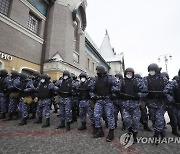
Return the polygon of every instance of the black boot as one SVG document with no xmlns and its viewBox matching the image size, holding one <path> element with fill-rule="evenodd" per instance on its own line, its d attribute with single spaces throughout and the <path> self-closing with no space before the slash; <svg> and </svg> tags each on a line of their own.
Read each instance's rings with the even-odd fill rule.
<svg viewBox="0 0 180 154">
<path fill-rule="evenodd" d="M 106 128 L 108 128 L 108 124 L 107 120 L 105 120 L 105 124 Z"/>
<path fill-rule="evenodd" d="M 57 113 L 58 109 L 56 107 L 54 111 L 53 112 L 53 113 Z"/>
<path fill-rule="evenodd" d="M 117 120 L 115 120 L 115 128 L 117 128 Z"/>
<path fill-rule="evenodd" d="M 178 130 L 180 130 L 180 126 L 178 126 Z"/>
<path fill-rule="evenodd" d="M 165 138 L 166 134 L 166 132 L 164 130 L 160 132 L 161 140 L 164 138 Z"/>
<path fill-rule="evenodd" d="M 4 119 L 4 121 L 8 121 L 12 120 L 13 115 L 14 114 L 10 113 L 9 112 L 8 119 Z"/>
<path fill-rule="evenodd" d="M 171 122 L 168 122 L 167 125 L 171 125 Z"/>
<path fill-rule="evenodd" d="M 36 117 L 36 113 L 32 113 L 31 117 L 28 119 L 35 119 Z"/>
<path fill-rule="evenodd" d="M 66 131 L 70 131 L 70 122 L 67 122 L 66 125 Z"/>
<path fill-rule="evenodd" d="M 177 131 L 177 128 L 172 128 L 172 134 L 178 137 L 180 137 L 180 135 Z"/>
<path fill-rule="evenodd" d="M 125 124 L 123 122 L 122 127 L 122 131 L 126 130 Z"/>
<path fill-rule="evenodd" d="M 15 120 L 17 120 L 21 117 L 19 113 L 20 112 L 14 112 L 13 116 L 14 115 L 15 116 Z"/>
<path fill-rule="evenodd" d="M 5 119 L 6 118 L 6 114 L 5 113 L 1 113 L 1 115 L 0 119 Z"/>
<path fill-rule="evenodd" d="M 18 124 L 19 126 L 24 125 L 28 124 L 27 123 L 27 118 L 23 118 L 21 122 Z"/>
<path fill-rule="evenodd" d="M 42 128 L 49 127 L 50 125 L 50 118 L 46 118 L 46 120 L 45 124 L 42 125 Z"/>
<path fill-rule="evenodd" d="M 92 134 L 93 136 L 97 133 L 98 129 L 96 128 L 94 124 L 93 125 L 93 130 Z"/>
<path fill-rule="evenodd" d="M 135 131 L 131 132 L 133 133 L 134 144 L 137 143 L 137 132 L 133 132 Z"/>
<path fill-rule="evenodd" d="M 144 130 L 151 132 L 152 131 L 148 126 L 148 124 L 144 124 Z"/>
<path fill-rule="evenodd" d="M 155 130 L 154 136 L 154 140 L 153 145 L 158 145 L 159 141 L 160 142 L 159 138 L 160 132 L 156 131 Z"/>
<path fill-rule="evenodd" d="M 38 124 L 42 123 L 42 117 L 38 117 L 38 118 L 34 123 L 34 124 Z"/>
<path fill-rule="evenodd" d="M 66 121 L 62 120 L 60 125 L 57 126 L 56 129 L 65 128 L 65 122 Z"/>
<path fill-rule="evenodd" d="M 106 140 L 107 142 L 111 142 L 114 138 L 114 129 L 110 129 L 109 132 L 108 137 L 107 135 Z"/>
<path fill-rule="evenodd" d="M 82 126 L 77 129 L 79 130 L 86 130 L 86 122 L 82 122 Z"/>
<path fill-rule="evenodd" d="M 132 127 L 130 127 L 129 129 L 128 127 L 128 132 L 130 133 L 134 132 L 132 130 Z"/>
<path fill-rule="evenodd" d="M 102 127 L 98 128 L 97 127 L 97 132 L 96 133 L 93 137 L 93 138 L 97 138 L 105 136 L 104 135 L 104 131 L 103 133 Z"/>
</svg>

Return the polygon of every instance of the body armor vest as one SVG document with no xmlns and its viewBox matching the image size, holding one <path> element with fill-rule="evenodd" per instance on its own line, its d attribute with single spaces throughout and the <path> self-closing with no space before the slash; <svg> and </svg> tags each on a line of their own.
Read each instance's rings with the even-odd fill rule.
<svg viewBox="0 0 180 154">
<path fill-rule="evenodd" d="M 122 82 L 122 88 L 121 92 L 124 94 L 125 94 L 130 95 L 130 96 L 126 96 L 124 95 L 123 98 L 124 99 L 130 100 L 128 99 L 132 100 L 131 99 L 135 99 L 135 96 L 136 97 L 138 92 L 137 81 L 136 79 L 124 79 Z M 129 97 L 132 96 L 134 96 L 134 98 L 133 97 Z"/>
<path fill-rule="evenodd" d="M 59 91 L 59 95 L 64 98 L 72 96 L 72 80 L 63 80 L 60 87 Z"/>
<path fill-rule="evenodd" d="M 80 100 L 88 100 L 90 98 L 89 93 L 89 87 L 88 86 L 89 82 L 88 81 L 86 82 L 81 82 L 79 88 L 79 92 Z"/>
<path fill-rule="evenodd" d="M 148 90 L 151 91 L 163 91 L 164 87 L 163 79 L 162 76 L 157 77 L 159 78 L 154 79 L 150 77 L 147 77 L 148 85 Z M 158 93 L 152 92 L 154 93 L 149 93 L 148 96 L 148 98 L 153 99 L 160 99 L 164 98 L 164 94 L 162 93 Z"/>
<path fill-rule="evenodd" d="M 107 96 L 111 94 L 111 85 L 108 81 L 108 76 L 105 76 L 96 78 L 95 89 L 95 94 L 98 96 Z"/>
<path fill-rule="evenodd" d="M 41 99 L 50 98 L 51 96 L 51 92 L 49 88 L 48 87 L 48 86 L 50 82 L 44 82 L 46 83 L 41 83 L 40 88 L 39 86 L 38 94 L 37 95 L 39 99 Z"/>
</svg>

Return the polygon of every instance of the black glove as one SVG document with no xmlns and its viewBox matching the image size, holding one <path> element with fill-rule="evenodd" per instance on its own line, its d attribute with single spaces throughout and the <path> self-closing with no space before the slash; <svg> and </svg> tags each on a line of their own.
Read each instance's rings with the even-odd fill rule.
<svg viewBox="0 0 180 154">
<path fill-rule="evenodd" d="M 96 100 L 97 98 L 97 96 L 95 95 L 91 97 L 92 100 Z"/>
</svg>

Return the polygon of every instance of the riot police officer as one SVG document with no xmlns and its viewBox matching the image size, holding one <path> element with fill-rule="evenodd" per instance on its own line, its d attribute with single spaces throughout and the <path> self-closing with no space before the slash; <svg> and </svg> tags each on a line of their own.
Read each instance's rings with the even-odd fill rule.
<svg viewBox="0 0 180 154">
<path fill-rule="evenodd" d="M 20 95 L 19 91 L 19 87 L 21 83 L 19 77 L 19 73 L 17 71 L 13 70 L 11 73 L 11 77 L 9 78 L 7 88 L 9 92 L 9 103 L 8 112 L 9 116 L 8 114 L 8 119 L 5 120 L 12 120 L 13 116 L 13 114 L 16 114 L 17 118 L 18 116 L 18 110 L 17 106 L 19 102 Z"/>
<path fill-rule="evenodd" d="M 23 125 L 27 124 L 27 120 L 29 116 L 29 106 L 33 101 L 32 97 L 31 96 L 35 89 L 33 83 L 33 81 L 32 80 L 28 78 L 28 75 L 24 73 L 21 73 L 19 74 L 21 83 L 20 88 L 21 91 L 20 96 L 21 94 L 20 100 L 19 107 L 21 111 L 20 110 L 22 118 L 22 119 L 20 123 L 19 124 L 19 125 Z"/>
<path fill-rule="evenodd" d="M 147 109 L 147 105 L 145 101 L 141 101 L 140 109 L 141 111 L 141 116 L 140 121 L 144 128 L 144 130 L 152 132 L 150 131 L 153 131 L 149 128 L 148 123 L 149 117 L 148 116 Z M 134 73 L 134 78 L 140 81 L 141 83 L 142 78 L 140 74 L 136 73 L 135 75 Z"/>
<path fill-rule="evenodd" d="M 0 109 L 1 115 L 0 119 L 5 119 L 6 117 L 6 113 L 8 109 L 8 89 L 7 91 L 8 80 L 10 79 L 10 75 L 9 77 L 8 74 L 7 70 L 1 70 L 0 73 L 0 78 L 1 76 L 0 81 Z"/>
<path fill-rule="evenodd" d="M 120 88 L 120 93 L 122 101 L 122 110 L 123 120 L 125 124 L 126 128 L 130 131 L 128 132 L 133 134 L 134 142 L 135 144 L 137 141 L 137 135 L 139 128 L 139 124 L 141 115 L 140 106 L 140 100 L 142 100 L 145 96 L 145 94 L 141 92 L 148 90 L 144 83 L 140 80 L 138 80 L 135 78 L 134 77 L 134 69 L 132 68 L 127 68 L 124 73 L 124 78 L 121 83 Z"/>
<path fill-rule="evenodd" d="M 114 101 L 114 107 L 115 113 L 114 111 L 115 115 L 115 126 L 117 129 L 118 114 L 120 112 L 122 120 L 122 130 L 123 130 L 127 129 L 125 127 L 124 121 L 123 123 L 122 108 L 122 101 L 119 95 L 117 93 L 116 95 L 117 97 Z M 117 73 L 115 74 L 117 85 L 121 85 L 119 84 L 121 83 L 123 79 L 123 75 L 121 73 Z"/>
<path fill-rule="evenodd" d="M 81 127 L 77 129 L 81 130 L 85 130 L 86 128 L 86 117 L 88 113 L 90 119 L 93 125 L 94 123 L 94 121 L 93 112 L 90 106 L 90 94 L 89 96 L 90 88 L 90 80 L 88 80 L 88 78 L 87 74 L 82 72 L 79 76 L 80 80 L 80 82 L 77 88 L 79 99 L 80 100 L 79 105 L 79 116 L 81 120 L 82 125 L 81 126 Z"/>
<path fill-rule="evenodd" d="M 62 79 L 57 81 L 55 85 L 55 89 L 60 97 L 59 104 L 60 114 L 60 118 L 61 124 L 57 126 L 57 129 L 61 128 L 65 128 L 65 122 L 66 124 L 66 130 L 69 131 L 70 131 L 70 124 L 72 120 L 72 111 L 71 113 L 72 101 L 73 85 L 71 76 L 69 71 L 65 70 L 63 73 L 63 77 Z"/>
<path fill-rule="evenodd" d="M 91 88 L 90 92 L 91 98 L 92 99 L 96 100 L 94 108 L 94 115 L 95 125 L 96 131 L 93 131 L 93 138 L 103 137 L 104 135 L 104 133 L 102 129 L 101 120 L 103 112 L 103 108 L 106 116 L 108 124 L 109 132 L 108 136 L 106 137 L 106 141 L 111 142 L 114 138 L 115 121 L 114 112 L 114 106 L 111 99 L 114 95 L 114 93 L 113 89 L 115 86 L 115 77 L 108 75 L 107 74 L 107 73 L 104 66 L 97 66 L 96 71 L 97 69 L 97 77 L 93 80 L 95 81 L 90 83 L 93 84 L 90 86 Z"/>
<path fill-rule="evenodd" d="M 169 102 L 167 108 L 167 110 L 169 114 L 170 120 L 170 124 L 172 128 L 172 134 L 176 136 L 180 137 L 180 135 L 177 131 L 178 127 L 178 124 L 180 124 L 180 118 L 179 120 L 180 116 L 180 78 L 176 78 L 178 79 L 171 81 L 173 82 L 169 82 L 166 86 L 164 91 L 167 93 L 167 97 Z M 180 77 L 180 69 L 178 72 L 178 76 Z"/>
<path fill-rule="evenodd" d="M 37 114 L 37 118 L 35 122 L 36 124 L 41 123 L 42 123 L 43 114 L 42 116 L 43 112 L 45 117 L 45 122 L 42 126 L 42 128 L 49 127 L 50 125 L 50 110 L 51 100 L 54 90 L 54 84 L 50 81 L 50 77 L 46 74 L 42 74 L 41 77 L 41 82 L 38 88 L 37 87 L 37 92 L 38 102 L 36 114 Z"/>
<path fill-rule="evenodd" d="M 32 93 L 32 97 L 33 101 L 30 105 L 30 109 L 32 113 L 32 116 L 31 114 L 30 119 L 35 119 L 36 117 L 36 112 L 37 106 L 38 102 L 37 104 L 37 98 L 36 100 L 37 96 L 37 91 L 35 91 Z M 35 89 L 37 89 L 39 86 L 41 82 L 41 73 L 37 71 L 36 70 L 33 74 L 34 78 L 33 83 Z"/>
<path fill-rule="evenodd" d="M 77 94 L 77 91 L 75 90 L 73 90 L 72 101 L 72 123 L 75 122 L 77 122 L 77 118 L 79 114 L 79 98 Z M 77 76 L 75 74 L 71 73 L 72 80 L 73 78 L 72 84 L 75 86 L 79 84 L 79 80 L 77 80 Z"/>
<path fill-rule="evenodd" d="M 160 74 L 160 69 L 158 65 L 154 63 L 153 63 L 149 65 L 148 68 L 149 75 L 143 79 L 145 83 L 148 88 L 147 103 L 149 110 L 150 116 L 153 123 L 155 134 L 154 132 L 154 137 L 158 139 L 161 134 L 161 137 L 164 137 L 164 123 L 165 121 L 164 116 L 166 109 L 166 104 L 165 106 L 166 98 L 163 92 L 164 88 L 168 83 L 168 79 Z M 159 143 L 155 142 L 156 145 Z"/>
</svg>

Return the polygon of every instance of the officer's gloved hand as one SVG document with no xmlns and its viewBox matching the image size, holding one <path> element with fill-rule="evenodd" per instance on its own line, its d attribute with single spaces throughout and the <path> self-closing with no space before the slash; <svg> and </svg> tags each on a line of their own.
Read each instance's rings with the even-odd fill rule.
<svg viewBox="0 0 180 154">
<path fill-rule="evenodd" d="M 98 96 L 95 95 L 91 96 L 91 98 L 92 100 L 96 100 L 98 98 L 96 97 Z"/>
</svg>

